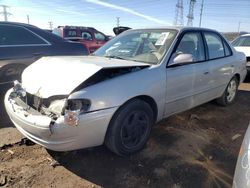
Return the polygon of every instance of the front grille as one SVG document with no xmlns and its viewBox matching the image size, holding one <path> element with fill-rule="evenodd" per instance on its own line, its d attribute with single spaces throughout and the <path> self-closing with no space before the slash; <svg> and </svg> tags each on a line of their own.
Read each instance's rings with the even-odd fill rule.
<svg viewBox="0 0 250 188">
<path fill-rule="evenodd" d="M 41 98 L 37 96 L 31 94 L 27 92 L 26 95 L 26 99 L 25 98 L 23 99 L 27 101 L 23 101 L 28 103 L 27 104 L 31 107 L 37 109 L 38 111 L 43 103 L 43 98 Z"/>
<path fill-rule="evenodd" d="M 65 95 L 58 95 L 47 98 L 42 98 L 35 95 L 31 94 L 27 92 L 26 93 L 26 97 L 23 97 L 22 100 L 24 102 L 29 106 L 39 111 L 40 111 L 41 107 L 43 106 L 47 108 L 48 108 L 51 102 L 55 100 L 58 100 L 67 98 L 67 96 Z"/>
</svg>

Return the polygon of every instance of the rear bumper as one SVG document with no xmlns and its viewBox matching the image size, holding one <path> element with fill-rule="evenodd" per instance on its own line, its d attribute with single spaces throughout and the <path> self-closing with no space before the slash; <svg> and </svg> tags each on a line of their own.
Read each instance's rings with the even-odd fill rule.
<svg viewBox="0 0 250 188">
<path fill-rule="evenodd" d="M 12 100 L 9 100 L 9 96 L 12 91 L 12 88 L 6 93 L 4 101 L 6 110 L 11 120 L 19 131 L 26 137 L 38 144 L 39 144 L 49 149 L 57 151 L 67 151 L 84 148 L 91 147 L 103 144 L 107 128 L 109 124 L 111 118 L 118 107 L 112 108 L 84 114 L 79 116 L 79 122 L 77 126 L 70 126 L 64 124 L 64 117 L 60 116 L 52 125 L 51 118 L 44 115 L 35 115 L 27 113 L 27 111 L 13 102 Z"/>
</svg>

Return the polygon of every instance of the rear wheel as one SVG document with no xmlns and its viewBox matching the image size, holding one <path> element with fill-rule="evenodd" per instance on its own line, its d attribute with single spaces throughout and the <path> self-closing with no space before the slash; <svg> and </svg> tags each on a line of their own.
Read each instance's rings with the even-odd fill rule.
<svg viewBox="0 0 250 188">
<path fill-rule="evenodd" d="M 150 134 L 151 128 L 153 124 L 154 120 L 153 116 L 153 112 L 149 104 L 144 101 L 139 99 L 134 100 L 130 101 L 123 106 L 116 112 L 111 121 L 109 126 L 105 140 L 106 146 L 112 151 L 119 155 L 127 155 L 132 154 L 142 149 L 146 143 Z"/>
<path fill-rule="evenodd" d="M 239 83 L 238 79 L 234 76 L 230 81 L 225 90 L 223 94 L 220 98 L 217 99 L 217 103 L 223 106 L 226 106 L 232 104 L 235 100 L 238 90 L 238 87 Z"/>
</svg>

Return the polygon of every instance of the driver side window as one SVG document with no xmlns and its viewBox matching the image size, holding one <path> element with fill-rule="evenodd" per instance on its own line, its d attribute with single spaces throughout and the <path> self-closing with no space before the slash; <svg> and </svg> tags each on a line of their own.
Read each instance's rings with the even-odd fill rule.
<svg viewBox="0 0 250 188">
<path fill-rule="evenodd" d="M 205 61 L 205 55 L 204 46 L 201 34 L 198 32 L 191 32 L 184 34 L 184 35 L 181 40 L 175 52 L 177 54 L 191 54 L 193 58 L 193 62 L 196 62 Z"/>
</svg>

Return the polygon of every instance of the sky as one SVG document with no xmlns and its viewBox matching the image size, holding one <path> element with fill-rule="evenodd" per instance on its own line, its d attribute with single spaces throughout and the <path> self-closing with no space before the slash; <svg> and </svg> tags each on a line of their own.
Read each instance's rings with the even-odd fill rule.
<svg viewBox="0 0 250 188">
<path fill-rule="evenodd" d="M 8 5 L 7 11 L 12 14 L 8 17 L 8 21 L 11 21 L 27 23 L 27 14 L 29 17 L 30 23 L 44 29 L 49 29 L 49 22 L 53 22 L 53 28 L 62 25 L 87 26 L 94 27 L 106 34 L 112 35 L 113 33 L 112 28 L 117 25 L 117 17 L 119 17 L 120 25 L 135 28 L 139 28 L 163 26 L 172 26 L 175 18 L 176 6 L 177 0 L 94 0 L 12 0 L 0 0 L 0 5 Z M 222 32 L 229 32 L 238 31 L 238 27 L 242 31 L 246 31 L 250 32 L 250 0 L 204 0 L 204 4 L 202 20 L 202 27 L 212 28 Z M 194 15 L 193 26 L 199 26 L 200 14 L 202 0 L 196 0 L 194 8 Z M 183 0 L 183 4 L 184 8 L 183 12 L 184 22 L 185 26 L 187 23 L 187 18 L 190 0 Z M 4 20 L 3 16 L 0 14 L 0 21 Z M 1 8 L 0 6 L 0 12 L 2 12 Z"/>
</svg>

